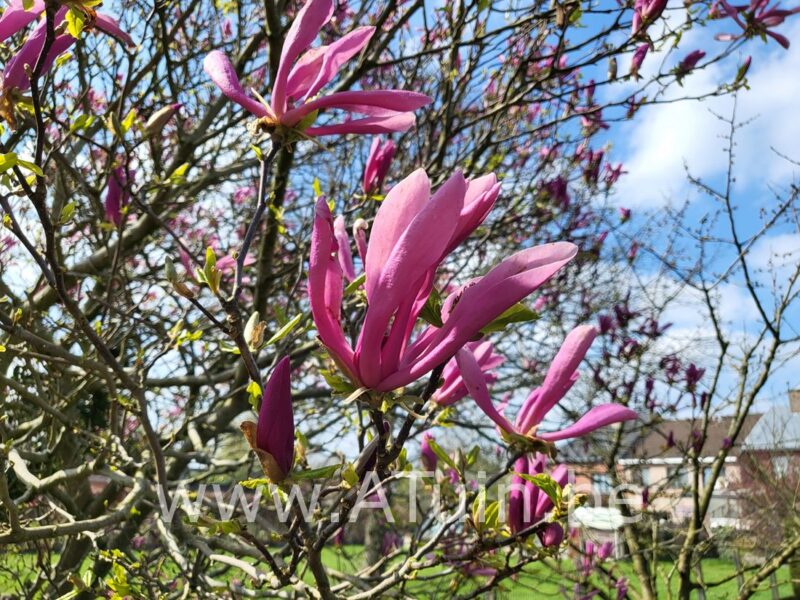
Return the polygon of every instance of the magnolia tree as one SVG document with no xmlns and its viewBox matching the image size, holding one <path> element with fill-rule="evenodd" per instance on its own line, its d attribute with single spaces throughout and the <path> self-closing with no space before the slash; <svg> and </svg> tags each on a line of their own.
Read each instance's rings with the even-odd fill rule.
<svg viewBox="0 0 800 600">
<path fill-rule="evenodd" d="M 0 276 L 0 501 L 3 586 L 25 596 L 202 597 L 275 596 L 368 598 L 449 593 L 469 598 L 522 584 L 526 573 L 557 564 L 575 544 L 566 533 L 569 511 L 587 499 L 572 489 L 557 444 L 601 430 L 633 434 L 696 397 L 704 367 L 682 364 L 655 341 L 663 332 L 658 306 L 642 307 L 634 273 L 642 247 L 680 271 L 670 248 L 650 248 L 627 227 L 631 212 L 610 207 L 607 199 L 625 168 L 609 159 L 606 132 L 641 109 L 692 98 L 675 91 L 695 72 L 714 62 L 730 65 L 731 77 L 701 95 L 726 95 L 746 86 L 750 61 L 740 49 L 763 42 L 789 47 L 779 28 L 797 9 L 698 2 L 675 6 L 656 0 L 626 4 L 457 2 L 438 7 L 414 2 L 137 2 L 100 7 L 96 1 L 12 0 L 0 17 L 3 42 Z M 654 597 L 658 591 L 641 532 L 631 523 L 624 532 L 638 582 L 598 563 L 610 558 L 611 547 L 585 548 L 582 568 L 557 575 L 563 593 Z M 679 556 L 680 596 L 687 599 L 698 585 L 693 569 L 704 512 L 698 510 Z M 683 46 L 682 35 L 699 28 L 716 52 Z M 683 280 L 705 293 L 707 267 L 701 260 Z M 743 243 L 732 224 L 739 265 L 724 276 L 748 276 Z M 745 417 L 759 388 L 746 386 L 736 410 Z M 778 323 L 762 311 L 766 334 L 785 344 Z M 688 389 L 669 405 L 670 386 L 685 377 Z M 767 225 L 792 215 L 795 192 Z M 595 377 L 577 376 L 585 356 Z M 711 402 L 702 400 L 700 418 L 709 419 Z M 707 501 L 696 484 L 696 505 Z M 714 296 L 705 294 L 713 318 Z"/>
</svg>

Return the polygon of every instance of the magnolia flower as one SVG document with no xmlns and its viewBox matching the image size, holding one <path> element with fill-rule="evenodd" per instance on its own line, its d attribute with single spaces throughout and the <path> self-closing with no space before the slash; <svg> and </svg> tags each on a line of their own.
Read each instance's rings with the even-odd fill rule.
<svg viewBox="0 0 800 600">
<path fill-rule="evenodd" d="M 681 60 L 676 68 L 676 72 L 679 78 L 687 74 L 693 70 L 701 59 L 707 54 L 701 50 L 694 50 Z"/>
<path fill-rule="evenodd" d="M 174 103 L 161 108 L 154 112 L 144 125 L 143 131 L 146 136 L 151 136 L 159 134 L 170 120 L 179 112 L 183 105 L 180 103 Z"/>
<path fill-rule="evenodd" d="M 552 508 L 553 504 L 548 495 L 543 492 L 533 483 L 524 479 L 521 475 L 528 475 L 533 476 L 544 473 L 547 465 L 547 458 L 544 454 L 538 453 L 534 456 L 523 456 L 516 461 L 514 467 L 515 474 L 513 478 L 508 501 L 508 523 L 512 533 L 516 534 L 541 521 Z M 556 465 L 548 474 L 562 487 L 568 482 L 568 471 L 566 465 Z M 554 545 L 553 532 L 548 535 L 549 545 Z M 563 539 L 563 529 L 560 537 Z"/>
<path fill-rule="evenodd" d="M 433 440 L 433 436 L 429 432 L 423 433 L 420 451 L 420 456 L 422 464 L 426 471 L 435 471 L 437 466 L 438 458 L 430 445 L 430 440 Z"/>
<path fill-rule="evenodd" d="M 597 557 L 599 561 L 603 561 L 607 559 L 612 556 L 614 548 L 614 544 L 610 541 L 606 541 L 599 546 L 597 550 Z"/>
<path fill-rule="evenodd" d="M 17 94 L 26 91 L 30 86 L 29 73 L 36 65 L 46 41 L 46 21 L 42 20 L 34 29 L 22 46 L 8 61 L 2 75 L 2 89 L 0 95 L 0 113 L 13 127 L 15 122 L 13 109 Z M 30 11 L 25 11 L 22 6 L 22 0 L 13 0 L 0 19 L 0 41 L 4 40 L 34 21 L 44 9 L 44 1 L 35 2 Z M 53 65 L 57 57 L 68 49 L 76 40 L 71 34 L 63 32 L 62 27 L 68 10 L 67 6 L 62 6 L 55 15 L 54 23 L 56 35 L 42 64 L 40 74 L 46 73 Z M 129 45 L 133 44 L 129 35 L 121 30 L 113 18 L 93 11 L 83 29 L 96 28 L 118 38 Z"/>
<path fill-rule="evenodd" d="M 636 36 L 637 34 L 646 32 L 647 27 L 655 21 L 663 12 L 668 4 L 668 0 L 636 0 L 634 4 L 634 14 L 632 20 L 632 35 Z"/>
<path fill-rule="evenodd" d="M 782 24 L 787 17 L 800 12 L 800 6 L 790 9 L 781 9 L 779 3 L 769 6 L 769 0 L 751 0 L 749 5 L 732 6 L 725 0 L 718 0 L 719 4 L 715 3 L 714 8 L 719 10 L 719 5 L 723 6 L 721 11 L 734 20 L 744 32 L 740 35 L 730 34 L 718 34 L 715 38 L 721 41 L 733 41 L 743 37 L 769 36 L 776 40 L 780 45 L 786 49 L 790 48 L 790 42 L 786 37 L 770 30 L 772 28 Z"/>
<path fill-rule="evenodd" d="M 394 143 L 390 139 L 382 144 L 379 137 L 374 137 L 364 170 L 362 188 L 365 194 L 369 195 L 380 192 L 383 182 L 395 153 L 396 148 Z"/>
<path fill-rule="evenodd" d="M 262 396 L 257 423 L 246 421 L 241 424 L 241 428 L 250 446 L 258 456 L 265 474 L 273 483 L 278 483 L 286 478 L 291 470 L 294 457 L 294 424 L 290 384 L 290 363 L 288 355 L 279 361 L 268 380 Z"/>
<path fill-rule="evenodd" d="M 564 538 L 564 531 L 562 526 L 558 523 L 552 522 L 554 523 L 547 523 L 538 535 L 541 542 L 544 547 L 556 547 L 560 546 Z"/>
<path fill-rule="evenodd" d="M 450 406 L 468 395 L 468 391 L 462 377 L 456 360 L 452 359 L 448 362 L 443 371 L 443 383 L 433 394 L 432 399 L 441 406 Z M 474 355 L 479 366 L 484 375 L 487 385 L 494 383 L 498 377 L 492 371 L 501 365 L 505 359 L 500 355 L 495 353 L 493 345 L 490 341 L 475 341 L 466 345 Z"/>
<path fill-rule="evenodd" d="M 12 0 L 0 17 L 0 42 L 4 41 L 38 19 L 45 11 L 45 0 L 33 0 L 30 7 L 26 10 L 24 6 L 26 0 Z M 83 26 L 84 30 L 96 28 L 117 38 L 128 46 L 134 46 L 132 38 L 120 28 L 116 20 L 105 14 L 96 12 L 92 9 L 80 6 L 76 9 L 82 11 L 86 19 Z M 64 21 L 65 16 L 69 8 L 63 5 L 56 14 L 54 22 L 55 27 L 59 27 Z M 39 26 L 44 26 L 44 20 Z"/>
<path fill-rule="evenodd" d="M 416 321 L 432 289 L 438 266 L 485 218 L 498 196 L 500 187 L 494 174 L 468 181 L 458 172 L 447 180 L 432 197 L 427 174 L 421 168 L 396 185 L 387 195 L 376 215 L 364 257 L 365 289 L 368 307 L 355 349 L 347 341 L 341 323 L 342 280 L 343 272 L 337 257 L 339 249 L 329 208 L 324 199 L 318 200 L 310 250 L 308 288 L 312 314 L 321 340 L 341 369 L 359 385 L 384 393 L 409 384 L 445 362 L 498 316 L 531 293 L 574 257 L 577 250 L 573 244 L 562 242 L 526 249 L 506 259 L 483 277 L 473 281 L 452 293 L 444 303 L 441 327 L 429 326 L 410 342 Z"/>
<path fill-rule="evenodd" d="M 585 325 L 573 329 L 568 335 L 549 368 L 541 386 L 533 391 L 524 402 L 513 425 L 494 407 L 474 355 L 466 348 L 460 350 L 456 356 L 461 372 L 470 394 L 484 413 L 497 424 L 500 429 L 509 434 L 551 442 L 580 437 L 609 424 L 636 419 L 638 415 L 632 410 L 619 404 L 604 404 L 592 408 L 575 423 L 560 431 L 545 433 L 538 432 L 539 426 L 548 413 L 556 406 L 578 379 L 577 369 L 597 334 L 597 330 L 592 326 Z"/>
<path fill-rule="evenodd" d="M 644 43 L 637 47 L 633 54 L 630 69 L 630 75 L 636 79 L 639 79 L 639 71 L 642 65 L 650 46 L 649 43 Z"/>
<path fill-rule="evenodd" d="M 220 51 L 211 51 L 204 60 L 204 69 L 225 96 L 237 103 L 258 118 L 257 127 L 271 134 L 279 127 L 287 129 L 299 129 L 309 136 L 353 133 L 364 134 L 408 130 L 415 122 L 413 111 L 432 102 L 429 97 L 419 93 L 398 90 L 348 91 L 318 96 L 321 89 L 334 78 L 342 65 L 355 56 L 366 46 L 374 32 L 374 27 L 360 27 L 329 45 L 309 48 L 322 28 L 331 18 L 333 11 L 333 0 L 308 0 L 298 13 L 286 36 L 269 103 L 249 95 L 244 90 L 228 57 Z M 367 116 L 336 124 L 315 127 L 311 126 L 319 111 L 334 108 Z"/>
<path fill-rule="evenodd" d="M 117 226 L 121 225 L 123 208 L 129 205 L 130 199 L 129 187 L 134 175 L 134 171 L 121 167 L 117 167 L 112 172 L 109 178 L 105 202 L 105 211 L 107 220 Z"/>
</svg>

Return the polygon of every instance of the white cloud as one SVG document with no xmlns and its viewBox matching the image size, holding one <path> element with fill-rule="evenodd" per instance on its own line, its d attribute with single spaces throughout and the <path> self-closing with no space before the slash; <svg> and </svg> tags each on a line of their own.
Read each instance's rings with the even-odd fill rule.
<svg viewBox="0 0 800 600">
<path fill-rule="evenodd" d="M 795 267 L 800 257 L 800 233 L 786 233 L 763 238 L 754 246 L 750 256 L 750 261 L 754 267 L 769 270 L 779 269 L 783 267 Z"/>
<path fill-rule="evenodd" d="M 722 175 L 728 166 L 723 150 L 727 142 L 722 138 L 728 128 L 712 112 L 728 117 L 734 104 L 731 96 L 700 101 L 685 101 L 643 108 L 634 121 L 619 129 L 613 141 L 629 174 L 620 180 L 616 200 L 625 206 L 657 208 L 668 202 L 683 202 L 692 192 L 687 182 L 684 164 L 688 164 L 692 174 L 706 180 Z M 800 91 L 800 44 L 795 44 L 787 51 L 773 42 L 764 46 L 759 40 L 751 40 L 744 49 L 753 53 L 753 63 L 748 77 L 751 89 L 738 94 L 737 120 L 754 120 L 736 134 L 737 185 L 742 186 L 757 184 L 762 192 L 764 183 L 780 182 L 800 172 L 798 168 L 776 154 L 772 149 L 799 160 L 797 141 L 800 137 L 800 120 L 796 117 Z M 686 77 L 683 88 L 675 86 L 669 98 L 697 95 L 714 90 L 719 83 L 731 80 L 736 67 L 735 56 Z M 713 40 L 700 44 L 701 27 L 684 37 L 678 56 L 683 56 L 689 49 L 704 47 L 711 52 L 718 52 L 721 46 Z M 651 54 L 647 58 L 642 75 L 646 77 L 663 64 L 663 55 Z M 800 18 L 788 21 L 781 31 L 791 39 L 800 39 Z"/>
</svg>

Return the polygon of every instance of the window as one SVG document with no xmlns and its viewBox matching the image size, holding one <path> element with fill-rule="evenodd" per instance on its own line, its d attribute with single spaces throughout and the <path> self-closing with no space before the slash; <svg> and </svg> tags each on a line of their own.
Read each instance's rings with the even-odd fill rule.
<svg viewBox="0 0 800 600">
<path fill-rule="evenodd" d="M 608 474 L 602 473 L 604 474 L 595 474 L 592 478 L 594 487 L 597 492 L 603 495 L 609 495 L 612 489 L 612 483 L 610 478 Z"/>
<path fill-rule="evenodd" d="M 789 466 L 789 456 L 775 456 L 771 459 L 773 472 L 776 477 L 784 477 L 787 475 Z"/>
<path fill-rule="evenodd" d="M 683 464 L 669 467 L 668 472 L 669 487 L 676 489 L 683 489 L 689 486 L 689 481 L 688 472 Z"/>
<path fill-rule="evenodd" d="M 704 486 L 710 484 L 710 481 L 712 473 L 712 468 L 710 467 L 705 467 L 703 470 L 703 480 Z M 719 478 L 718 481 L 719 483 Z"/>
</svg>

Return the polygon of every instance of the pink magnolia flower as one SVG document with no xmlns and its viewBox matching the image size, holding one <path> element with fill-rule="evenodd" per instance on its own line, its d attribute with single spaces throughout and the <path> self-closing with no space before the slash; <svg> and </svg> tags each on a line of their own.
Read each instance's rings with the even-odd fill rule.
<svg viewBox="0 0 800 600">
<path fill-rule="evenodd" d="M 546 416 L 560 401 L 578 379 L 578 367 L 598 333 L 593 326 L 584 325 L 575 328 L 568 335 L 549 368 L 541 386 L 533 391 L 524 402 L 513 425 L 495 408 L 474 356 L 468 349 L 461 349 L 456 356 L 462 375 L 473 398 L 481 409 L 503 431 L 510 434 L 552 442 L 583 436 L 609 424 L 636 419 L 638 415 L 632 410 L 619 404 L 603 404 L 592 408 L 575 423 L 560 431 L 540 434 L 538 427 Z"/>
<path fill-rule="evenodd" d="M 443 383 L 433 394 L 432 399 L 441 406 L 450 406 L 469 394 L 455 359 L 449 361 L 443 371 Z M 497 377 L 492 371 L 501 365 L 505 359 L 500 355 L 495 353 L 493 345 L 489 340 L 470 342 L 467 346 L 474 355 L 479 366 L 484 375 L 487 385 L 490 385 L 496 381 Z"/>
<path fill-rule="evenodd" d="M 380 137 L 374 137 L 365 167 L 363 177 L 362 189 L 367 196 L 380 192 L 384 180 L 388 171 L 396 149 L 395 145 L 391 140 L 381 143 Z"/>
<path fill-rule="evenodd" d="M 105 202 L 105 211 L 107 220 L 117 226 L 121 225 L 122 219 L 122 210 L 130 203 L 130 184 L 134 176 L 134 171 L 123 167 L 117 167 L 112 172 L 109 178 Z"/>
<path fill-rule="evenodd" d="M 43 19 L 36 27 L 19 50 L 9 60 L 2 75 L 2 88 L 5 104 L 11 103 L 9 97 L 15 90 L 21 92 L 27 90 L 30 86 L 26 65 L 32 70 L 36 63 L 45 44 L 46 32 L 46 23 Z M 0 18 L 0 41 L 6 39 L 35 20 L 44 9 L 44 2 L 34 4 L 32 11 L 24 11 L 21 1 L 12 3 Z M 94 27 L 119 39 L 130 46 L 133 42 L 128 34 L 122 31 L 114 19 L 96 12 L 94 18 L 87 23 L 89 29 Z M 77 39 L 68 33 L 61 33 L 56 35 L 43 64 L 42 73 L 46 73 L 53 65 L 57 57 L 68 49 Z M 61 7 L 54 17 L 56 28 L 64 22 L 68 7 Z M 10 112 L 7 107 L 4 112 Z"/>
<path fill-rule="evenodd" d="M 686 75 L 694 69 L 699 62 L 707 54 L 701 50 L 694 50 L 682 59 L 676 68 L 676 72 L 679 77 Z"/>
<path fill-rule="evenodd" d="M 265 473 L 276 484 L 287 477 L 291 470 L 294 458 L 294 423 L 290 384 L 290 364 L 289 357 L 285 356 L 278 363 L 269 378 L 263 392 L 257 423 L 246 421 L 242 423 L 241 428 L 248 442 L 259 458 Z"/>
<path fill-rule="evenodd" d="M 423 467 L 428 471 L 435 471 L 437 466 L 438 458 L 430 445 L 430 440 L 434 439 L 430 433 L 424 432 L 422 437 L 422 441 L 420 449 L 420 456 Z"/>
<path fill-rule="evenodd" d="M 715 4 L 714 8 L 732 18 L 743 31 L 741 35 L 729 34 L 717 34 L 716 39 L 722 41 L 732 41 L 744 37 L 748 38 L 769 36 L 776 40 L 780 45 L 786 49 L 790 48 L 790 42 L 786 37 L 770 30 L 772 28 L 782 24 L 787 17 L 800 12 L 800 6 L 790 9 L 781 9 L 779 2 L 769 6 L 770 0 L 751 0 L 749 5 L 733 6 L 725 0 L 719 0 L 719 4 Z"/>
<path fill-rule="evenodd" d="M 526 249 L 506 259 L 484 276 L 471 282 L 451 294 L 444 303 L 441 327 L 428 326 L 411 342 L 417 319 L 431 291 L 438 266 L 485 218 L 499 194 L 500 186 L 493 174 L 467 181 L 459 171 L 450 178 L 431 196 L 430 182 L 424 170 L 419 169 L 391 189 L 377 212 L 364 258 L 365 288 L 368 306 L 355 349 L 347 341 L 341 323 L 342 282 L 343 272 L 337 257 L 339 249 L 329 208 L 324 199 L 318 200 L 311 244 L 308 288 L 312 314 L 321 340 L 341 369 L 358 384 L 383 393 L 407 385 L 447 361 L 482 329 L 506 310 L 530 294 L 575 256 L 577 249 L 573 244 L 562 242 Z M 476 362 L 476 367 L 485 386 L 485 380 Z"/>
<path fill-rule="evenodd" d="M 556 547 L 560 546 L 564 539 L 565 534 L 562 526 L 558 523 L 553 522 L 545 525 L 544 529 L 538 534 L 540 541 L 544 547 Z"/>
<path fill-rule="evenodd" d="M 639 79 L 639 71 L 643 63 L 650 46 L 649 43 L 644 43 L 637 47 L 633 54 L 630 69 L 630 75 L 636 79 Z"/>
<path fill-rule="evenodd" d="M 533 476 L 544 473 L 547 466 L 548 458 L 543 454 L 538 453 L 534 455 L 521 457 L 515 462 L 513 478 L 508 500 L 508 523 L 512 533 L 516 534 L 541 521 L 552 508 L 553 504 L 548 495 L 543 492 L 531 482 L 524 479 L 521 475 L 529 475 Z M 562 487 L 568 482 L 568 471 L 566 465 L 557 465 L 549 471 L 549 475 Z M 547 537 L 548 545 L 555 545 L 555 532 L 550 532 Z M 558 544 L 563 540 L 563 528 L 561 534 Z"/>
<path fill-rule="evenodd" d="M 668 4 L 668 0 L 636 0 L 634 4 L 634 14 L 632 20 L 632 35 L 635 36 L 640 33 L 646 32 L 647 27 L 655 21 L 663 12 Z"/>
<path fill-rule="evenodd" d="M 0 42 L 4 41 L 13 35 L 24 29 L 30 24 L 38 19 L 45 11 L 45 0 L 34 0 L 31 6 L 27 11 L 24 6 L 24 0 L 11 0 L 0 18 Z M 120 28 L 116 20 L 102 13 L 98 13 L 90 9 L 84 9 L 84 13 L 87 18 L 84 29 L 96 28 L 117 38 L 128 46 L 135 45 L 131 37 Z M 63 21 L 68 8 L 63 6 L 56 15 L 55 26 L 59 26 Z M 43 21 L 40 26 L 44 25 Z"/>
<path fill-rule="evenodd" d="M 211 51 L 204 60 L 204 69 L 224 95 L 255 115 L 261 128 L 271 134 L 278 127 L 289 129 L 300 128 L 306 135 L 313 136 L 353 133 L 362 134 L 405 131 L 415 123 L 413 111 L 430 103 L 431 99 L 423 94 L 399 90 L 346 91 L 316 97 L 322 88 L 335 77 L 341 66 L 356 55 L 366 46 L 374 32 L 374 27 L 359 27 L 329 45 L 309 48 L 322 28 L 331 18 L 333 11 L 333 0 L 307 0 L 290 27 L 284 42 L 269 104 L 259 101 L 245 92 L 228 57 L 220 51 Z M 338 109 L 367 116 L 332 125 L 310 126 L 318 112 L 326 109 Z"/>
<path fill-rule="evenodd" d="M 597 550 L 597 557 L 599 561 L 603 561 L 611 557 L 613 553 L 614 549 L 614 544 L 610 541 L 606 541 L 601 544 Z"/>
<path fill-rule="evenodd" d="M 174 103 L 161 108 L 154 112 L 146 122 L 143 130 L 146 135 L 155 135 L 159 134 L 171 119 L 179 112 L 183 105 L 180 103 Z"/>
</svg>

